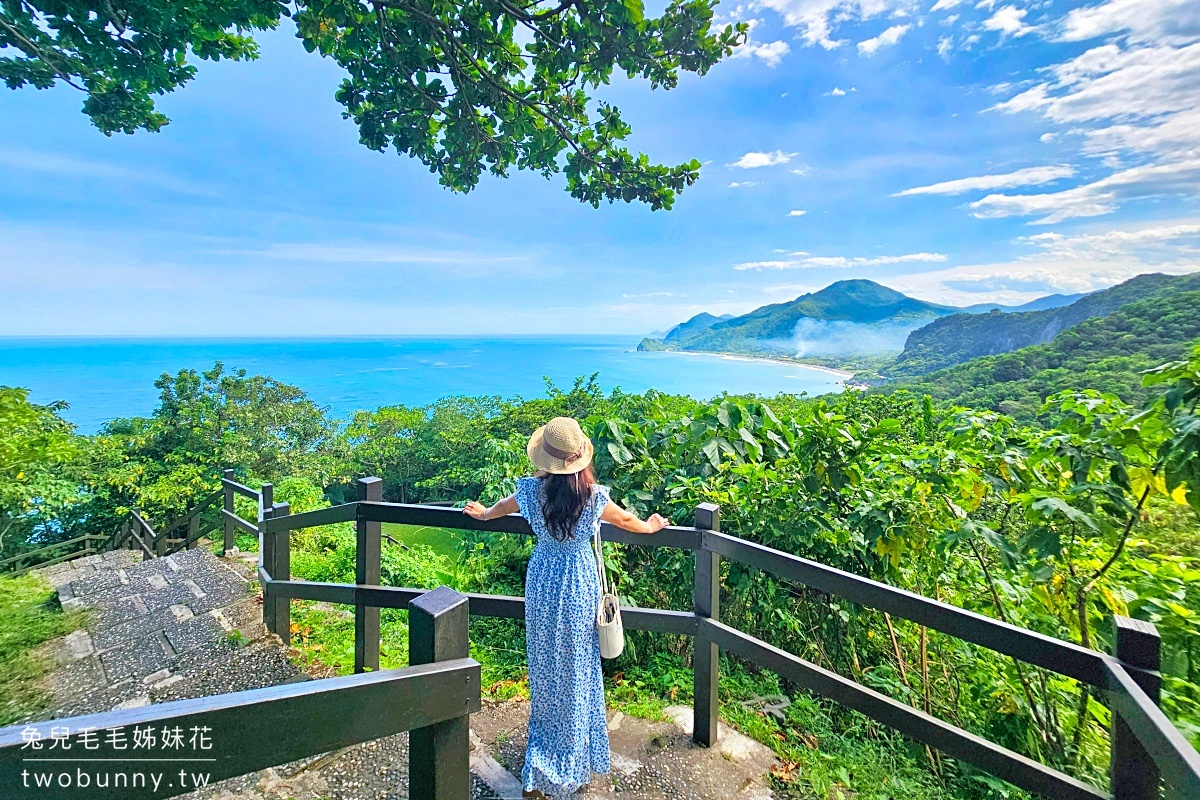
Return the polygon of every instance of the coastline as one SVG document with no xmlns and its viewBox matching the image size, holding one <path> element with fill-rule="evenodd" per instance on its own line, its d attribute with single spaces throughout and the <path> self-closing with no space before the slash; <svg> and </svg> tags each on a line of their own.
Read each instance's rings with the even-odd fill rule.
<svg viewBox="0 0 1200 800">
<path fill-rule="evenodd" d="M 840 379 L 840 383 L 844 383 L 854 377 L 854 373 L 818 364 L 814 364 L 791 358 L 783 357 L 756 356 L 716 351 L 682 350 L 667 349 L 656 352 L 665 352 L 686 355 L 697 355 L 714 356 L 733 360 L 754 361 L 761 361 L 799 366 L 833 375 Z"/>
</svg>

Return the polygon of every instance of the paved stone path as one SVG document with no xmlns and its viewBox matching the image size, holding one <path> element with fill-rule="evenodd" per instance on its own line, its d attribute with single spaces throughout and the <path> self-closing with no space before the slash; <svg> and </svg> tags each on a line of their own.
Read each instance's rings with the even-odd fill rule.
<svg viewBox="0 0 1200 800">
<path fill-rule="evenodd" d="M 254 589 L 250 561 L 218 558 L 203 548 L 143 562 L 129 550 L 90 556 L 39 571 L 57 589 L 63 606 L 90 609 L 88 627 L 53 643 L 49 650 L 60 666 L 45 680 L 53 698 L 51 717 L 64 717 L 308 680 L 282 645 L 261 623 L 261 598 Z M 614 774 L 594 780 L 589 796 L 627 800 L 768 800 L 764 777 L 776 761 L 768 749 L 722 726 L 720 746 L 709 750 L 690 743 L 691 708 L 669 708 L 673 722 L 652 722 L 609 711 Z M 408 735 L 398 735 L 226 781 L 187 797 L 202 800 L 400 800 L 408 796 Z M 471 720 L 473 799 L 520 798 L 519 776 L 524 754 L 528 703 L 489 704 Z"/>
</svg>

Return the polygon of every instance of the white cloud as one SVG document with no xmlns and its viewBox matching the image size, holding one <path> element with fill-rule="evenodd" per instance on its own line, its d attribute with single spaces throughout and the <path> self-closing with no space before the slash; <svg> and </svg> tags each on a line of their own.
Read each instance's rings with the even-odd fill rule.
<svg viewBox="0 0 1200 800">
<path fill-rule="evenodd" d="M 1002 37 L 1020 37 L 1036 31 L 1036 27 L 1027 24 L 1023 21 L 1028 12 L 1027 9 L 1019 9 L 1013 6 L 1004 6 L 994 13 L 993 16 L 983 22 L 983 27 L 987 30 L 998 31 Z"/>
<path fill-rule="evenodd" d="M 636 293 L 630 293 L 622 294 L 622 298 L 628 300 L 644 298 L 684 298 L 688 295 L 667 291 L 654 291 L 656 292 Z"/>
<path fill-rule="evenodd" d="M 811 256 L 786 260 L 777 260 L 739 263 L 734 265 L 734 269 L 740 271 L 783 270 L 788 269 L 865 267 L 918 262 L 944 262 L 948 258 L 945 254 L 921 252 L 894 256 L 856 257 L 835 256 L 831 257 Z M 807 255 L 803 253 L 795 253 L 796 256 Z"/>
<path fill-rule="evenodd" d="M 748 152 L 736 161 L 728 164 L 728 167 L 747 169 L 759 168 L 788 163 L 798 153 L 785 153 L 780 150 L 772 152 Z"/>
<path fill-rule="evenodd" d="M 760 182 L 752 181 L 744 181 L 740 182 L 734 181 L 729 184 L 727 188 L 747 188 L 760 185 Z"/>
<path fill-rule="evenodd" d="M 965 0 L 938 0 L 930 10 L 932 12 L 948 10 L 955 8 L 967 1 Z"/>
<path fill-rule="evenodd" d="M 808 213 L 807 210 L 792 210 L 786 215 L 789 217 L 799 217 L 804 216 Z"/>
<path fill-rule="evenodd" d="M 939 38 L 936 51 L 939 56 L 946 58 L 953 49 L 953 37 L 949 36 L 944 36 Z"/>
<path fill-rule="evenodd" d="M 978 190 L 989 190 L 1030 185 L 1039 185 L 1074 176 L 1075 169 L 1068 165 L 1023 168 L 1010 173 L 964 178 L 904 190 L 891 196 L 898 197 L 916 195 L 955 195 Z"/>
<path fill-rule="evenodd" d="M 810 174 L 812 167 L 805 165 L 799 167 L 788 170 L 791 174 L 799 176 Z"/>
<path fill-rule="evenodd" d="M 888 282 L 893 288 L 926 299 L 956 305 L 968 305 L 980 302 L 1019 304 L 1053 292 L 1070 293 L 1095 291 L 1148 272 L 1183 274 L 1200 270 L 1200 220 L 1190 219 L 1149 226 L 1114 229 L 1102 232 L 1070 235 L 1047 233 L 1018 239 L 1016 243 L 1035 248 L 1033 252 L 1010 261 L 960 266 L 896 277 Z"/>
<path fill-rule="evenodd" d="M 900 16 L 916 11 L 919 7 L 916 0 L 756 0 L 754 7 L 774 10 L 781 16 L 787 26 L 800 29 L 800 39 L 807 46 L 818 45 L 826 49 L 835 49 L 845 44 L 845 40 L 837 40 L 833 38 L 835 28 L 844 22 L 863 21 L 887 15 Z"/>
<path fill-rule="evenodd" d="M 1130 41 L 1139 42 L 1153 41 L 1182 44 L 1200 35 L 1200 6 L 1193 0 L 1112 0 L 1098 5 L 1073 9 L 1063 19 L 1060 26 L 1059 39 L 1066 41 L 1082 41 L 1109 34 L 1126 33 Z"/>
<path fill-rule="evenodd" d="M 1200 92 L 1200 42 L 1184 47 L 1157 46 L 1125 49 L 1116 44 L 1099 45 L 1068 61 L 1050 68 L 1055 80 L 1040 83 L 993 108 L 1004 112 L 1037 111 L 1056 123 L 1090 122 L 1104 119 L 1127 120 L 1152 117 L 1193 109 Z"/>
<path fill-rule="evenodd" d="M 1069 218 L 1099 216 L 1114 212 L 1122 201 L 1170 195 L 1198 196 L 1197 189 L 1200 185 L 1200 158 L 1186 162 L 1144 165 L 1125 169 L 1088 184 L 1057 192 L 1023 195 L 992 194 L 969 205 L 977 218 L 1042 215 L 1035 224 L 1053 224 Z"/>
<path fill-rule="evenodd" d="M 790 53 L 791 49 L 788 43 L 782 40 L 766 43 L 748 41 L 734 51 L 732 58 L 757 58 L 770 68 L 774 68 L 778 66 L 784 56 Z"/>
<path fill-rule="evenodd" d="M 828 94 L 835 97 L 846 96 L 847 92 L 835 86 Z"/>
<path fill-rule="evenodd" d="M 859 42 L 857 46 L 858 53 L 862 56 L 871 57 L 884 47 L 894 46 L 912 26 L 908 24 L 889 27 L 878 36 Z"/>
</svg>

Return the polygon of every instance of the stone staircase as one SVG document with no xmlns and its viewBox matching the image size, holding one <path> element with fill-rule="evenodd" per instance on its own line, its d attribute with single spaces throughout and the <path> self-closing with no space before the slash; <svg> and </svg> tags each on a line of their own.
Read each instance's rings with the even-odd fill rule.
<svg viewBox="0 0 1200 800">
<path fill-rule="evenodd" d="M 57 589 L 63 607 L 88 609 L 87 627 L 49 645 L 48 653 L 58 666 L 45 680 L 52 697 L 51 712 L 39 716 L 65 717 L 308 680 L 277 637 L 269 634 L 261 623 L 261 600 L 252 581 L 254 562 L 240 557 L 220 558 L 201 548 L 143 562 L 132 551 L 113 551 L 48 567 L 38 572 Z M 722 726 L 720 747 L 696 748 L 690 741 L 691 708 L 668 708 L 672 721 L 649 721 L 610 711 L 613 774 L 593 781 L 590 796 L 631 800 L 705 800 L 735 798 L 762 800 L 773 796 L 763 781 L 776 760 L 768 749 Z M 407 797 L 408 736 L 401 734 L 216 784 L 189 797 L 206 800 L 399 800 Z M 520 798 L 519 776 L 524 754 L 528 702 L 489 703 L 471 720 L 473 798 Z"/>
</svg>

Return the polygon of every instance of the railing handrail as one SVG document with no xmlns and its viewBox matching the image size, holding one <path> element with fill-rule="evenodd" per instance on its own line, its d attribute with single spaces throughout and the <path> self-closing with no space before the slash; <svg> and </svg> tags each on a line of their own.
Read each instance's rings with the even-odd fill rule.
<svg viewBox="0 0 1200 800">
<path fill-rule="evenodd" d="M 1200 756 L 1165 717 L 1155 702 L 1130 675 L 1149 671 L 1109 655 L 762 545 L 702 527 L 671 526 L 651 535 L 629 533 L 606 523 L 600 527 L 603 540 L 655 547 L 679 547 L 714 560 L 722 556 L 788 580 L 874 608 L 1109 691 L 1134 719 L 1133 734 L 1180 797 L 1200 798 Z M 701 614 L 699 601 L 695 612 L 622 608 L 628 628 L 681 633 L 727 649 L 812 688 L 818 677 L 831 696 L 855 708 L 885 709 L 901 732 L 986 769 L 1019 786 L 1060 799 L 1096 800 L 1110 795 L 1065 774 L 919 712 L 839 675 L 837 691 L 829 689 L 832 673 L 720 623 L 715 614 Z M 275 577 L 271 566 L 287 562 L 287 531 L 355 520 L 362 544 L 365 524 L 396 523 L 485 532 L 533 534 L 528 522 L 517 514 L 482 522 L 447 507 L 359 500 L 300 514 L 264 514 L 260 534 L 270 540 L 271 556 L 258 571 L 265 595 L 273 600 L 306 599 L 353 605 L 357 608 L 402 608 L 423 590 L 358 584 L 320 584 Z M 473 614 L 509 617 L 523 616 L 524 598 L 470 595 Z M 719 570 L 709 569 L 708 580 L 719 580 Z M 1118 800 L 1136 795 L 1118 791 Z M 699 566 L 696 591 L 700 593 Z"/>
</svg>

